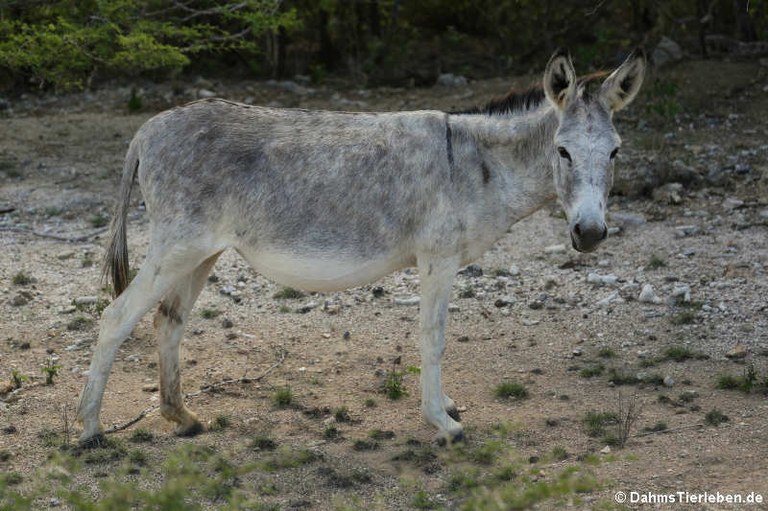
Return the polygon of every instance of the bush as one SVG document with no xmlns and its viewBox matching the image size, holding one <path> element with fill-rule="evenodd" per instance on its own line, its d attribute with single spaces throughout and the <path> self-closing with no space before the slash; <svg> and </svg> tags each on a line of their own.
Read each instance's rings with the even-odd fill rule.
<svg viewBox="0 0 768 511">
<path fill-rule="evenodd" d="M 180 70 L 191 62 L 190 57 L 204 53 L 237 50 L 246 55 L 259 53 L 262 34 L 280 27 L 291 29 L 298 26 L 296 10 L 280 11 L 280 0 L 247 0 L 242 2 L 205 0 L 172 4 L 158 0 L 51 0 L 44 2 L 15 2 L 0 9 L 0 66 L 25 81 L 31 81 L 42 87 L 52 86 L 57 89 L 83 88 L 98 74 L 133 74 L 149 71 L 168 73 Z"/>
</svg>

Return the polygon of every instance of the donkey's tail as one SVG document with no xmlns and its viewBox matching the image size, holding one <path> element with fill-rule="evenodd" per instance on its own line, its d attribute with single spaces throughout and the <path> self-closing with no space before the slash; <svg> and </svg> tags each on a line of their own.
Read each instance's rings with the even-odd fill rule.
<svg viewBox="0 0 768 511">
<path fill-rule="evenodd" d="M 118 201 L 110 228 L 110 237 L 102 269 L 102 279 L 112 284 L 113 291 L 113 297 L 119 296 L 129 284 L 129 266 L 126 233 L 127 212 L 128 212 L 132 189 L 139 166 L 138 145 L 134 139 L 130 145 L 125 159 L 120 188 Z"/>
</svg>

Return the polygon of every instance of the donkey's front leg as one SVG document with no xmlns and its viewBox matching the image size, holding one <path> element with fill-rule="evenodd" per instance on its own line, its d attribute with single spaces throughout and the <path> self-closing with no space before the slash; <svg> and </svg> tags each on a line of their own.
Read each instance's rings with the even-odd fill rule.
<svg viewBox="0 0 768 511">
<path fill-rule="evenodd" d="M 446 409 L 446 403 L 450 405 L 452 401 L 443 395 L 441 379 L 441 358 L 445 349 L 444 335 L 448 309 L 454 277 L 459 267 L 459 258 L 439 258 L 431 257 L 419 257 L 418 264 L 421 283 L 420 320 L 421 333 L 420 346 L 422 363 L 421 374 L 421 405 L 424 419 L 439 429 L 438 442 L 444 444 L 463 440 L 463 430 L 461 425 L 450 417 Z"/>
</svg>

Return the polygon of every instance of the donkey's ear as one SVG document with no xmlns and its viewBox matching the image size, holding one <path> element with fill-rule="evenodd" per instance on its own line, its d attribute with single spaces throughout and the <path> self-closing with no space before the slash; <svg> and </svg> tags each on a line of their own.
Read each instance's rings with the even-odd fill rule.
<svg viewBox="0 0 768 511">
<path fill-rule="evenodd" d="M 647 61 L 645 53 L 642 49 L 638 48 L 631 53 L 618 69 L 608 76 L 601 87 L 600 93 L 600 99 L 608 108 L 614 112 L 620 110 L 629 104 L 636 96 L 640 89 L 645 73 L 647 65 Z"/>
<path fill-rule="evenodd" d="M 576 76 L 570 56 L 567 50 L 561 49 L 553 54 L 546 67 L 543 79 L 543 86 L 546 96 L 551 103 L 561 110 L 565 109 L 571 100 L 575 99 L 577 90 L 576 81 Z"/>
</svg>

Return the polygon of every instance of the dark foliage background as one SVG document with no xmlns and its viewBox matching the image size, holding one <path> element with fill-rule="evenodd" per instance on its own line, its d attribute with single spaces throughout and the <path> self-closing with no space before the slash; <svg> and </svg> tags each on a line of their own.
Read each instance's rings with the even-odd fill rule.
<svg viewBox="0 0 768 511">
<path fill-rule="evenodd" d="M 185 72 L 228 77 L 284 78 L 302 74 L 317 82 L 331 76 L 347 78 L 358 84 L 432 85 L 440 72 L 451 72 L 473 78 L 527 71 L 539 65 L 557 46 L 568 46 L 582 69 L 611 66 L 636 44 L 651 47 L 663 36 L 671 37 L 690 53 L 706 56 L 723 45 L 767 39 L 768 33 L 768 0 L 584 0 L 569 2 L 555 0 L 0 0 L 0 87 L 7 89 L 45 88 L 57 90 L 92 87 L 101 80 L 139 75 L 160 80 Z"/>
</svg>

